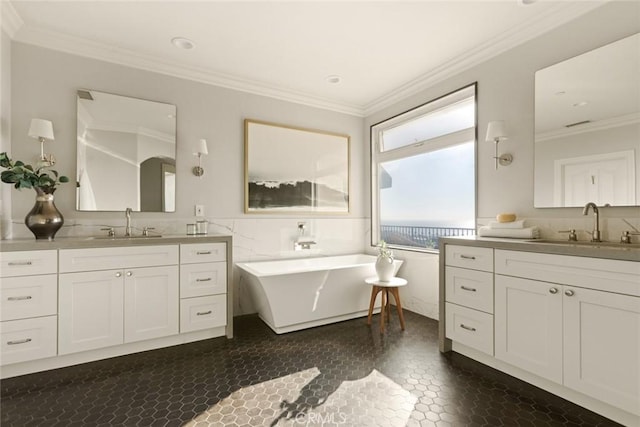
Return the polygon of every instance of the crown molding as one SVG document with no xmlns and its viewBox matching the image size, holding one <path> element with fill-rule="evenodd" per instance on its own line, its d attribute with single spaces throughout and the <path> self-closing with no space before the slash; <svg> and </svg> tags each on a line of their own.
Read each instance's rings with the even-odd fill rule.
<svg viewBox="0 0 640 427">
<path fill-rule="evenodd" d="M 2 30 L 6 32 L 11 39 L 13 39 L 16 33 L 24 26 L 24 22 L 17 12 L 10 1 L 0 1 L 0 6 L 1 24 Z"/>
<path fill-rule="evenodd" d="M 541 142 L 555 140 L 560 138 L 582 134 L 590 132 L 605 130 L 640 123 L 640 113 L 636 112 L 622 116 L 605 119 L 573 127 L 560 129 L 536 134 L 535 138 L 535 142 Z"/>
<path fill-rule="evenodd" d="M 545 13 L 538 15 L 525 24 L 507 29 L 489 40 L 412 80 L 363 106 L 365 117 L 418 93 L 468 69 L 487 61 L 496 56 L 526 42 L 601 6 L 611 0 L 605 0 L 598 2 L 582 2 L 558 3 L 549 8 Z"/>
<path fill-rule="evenodd" d="M 490 40 L 461 55 L 398 87 L 384 95 L 364 105 L 345 103 L 274 85 L 259 81 L 246 79 L 202 68 L 186 66 L 157 57 L 53 31 L 30 27 L 25 24 L 9 1 L 2 1 L 2 26 L 11 38 L 16 41 L 90 58 L 234 90 L 359 117 L 366 117 L 406 98 L 416 94 L 476 65 L 480 64 L 502 53 L 598 7 L 611 0 L 602 0 L 593 2 L 560 2 L 528 22 L 515 28 L 509 28 Z"/>
<path fill-rule="evenodd" d="M 71 54 L 176 77 L 225 88 L 281 100 L 356 116 L 363 117 L 363 110 L 360 106 L 337 102 L 332 100 L 285 88 L 196 67 L 190 67 L 167 61 L 161 58 L 81 38 L 43 29 L 24 26 L 14 37 L 14 41 L 38 46 Z"/>
</svg>

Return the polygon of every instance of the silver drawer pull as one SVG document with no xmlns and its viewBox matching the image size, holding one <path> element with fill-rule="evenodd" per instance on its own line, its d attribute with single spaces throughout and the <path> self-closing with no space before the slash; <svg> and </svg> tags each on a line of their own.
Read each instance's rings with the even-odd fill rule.
<svg viewBox="0 0 640 427">
<path fill-rule="evenodd" d="M 460 324 L 460 327 L 466 330 L 474 332 L 476 331 L 476 328 L 470 327 L 463 324 Z"/>
<path fill-rule="evenodd" d="M 28 300 L 32 299 L 32 296 L 19 296 L 15 297 L 8 297 L 7 300 L 10 301 L 15 301 Z"/>
<path fill-rule="evenodd" d="M 24 344 L 32 341 L 32 339 L 31 338 L 27 338 L 25 339 L 13 341 L 9 341 L 8 340 L 7 345 L 15 345 Z"/>
<path fill-rule="evenodd" d="M 28 266 L 32 265 L 32 261 L 16 261 L 14 262 L 9 262 L 8 265 L 11 266 Z"/>
<path fill-rule="evenodd" d="M 197 312 L 196 314 L 199 316 L 208 315 L 212 313 L 212 310 L 208 310 L 210 311 L 202 312 Z"/>
<path fill-rule="evenodd" d="M 565 291 L 565 295 L 570 297 L 574 295 L 575 294 L 574 291 L 569 289 Z"/>
<path fill-rule="evenodd" d="M 460 258 L 465 259 L 471 260 L 475 260 L 477 258 L 474 256 L 464 255 L 460 255 Z"/>
<path fill-rule="evenodd" d="M 196 254 L 199 255 L 206 255 L 211 254 L 211 251 L 197 251 Z"/>
<path fill-rule="evenodd" d="M 210 281 L 213 279 L 210 277 L 206 278 L 198 278 L 197 277 L 196 282 L 205 282 Z"/>
<path fill-rule="evenodd" d="M 466 291 L 475 292 L 478 290 L 475 288 L 471 288 L 463 286 L 461 286 L 461 289 Z"/>
<path fill-rule="evenodd" d="M 555 294 L 559 291 L 558 290 L 557 288 L 550 288 L 549 291 L 549 293 L 554 294 Z"/>
</svg>

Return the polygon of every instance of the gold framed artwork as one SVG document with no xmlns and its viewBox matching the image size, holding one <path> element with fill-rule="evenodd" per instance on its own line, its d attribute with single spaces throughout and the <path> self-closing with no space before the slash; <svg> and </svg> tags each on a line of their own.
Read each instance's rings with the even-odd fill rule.
<svg viewBox="0 0 640 427">
<path fill-rule="evenodd" d="M 349 212 L 350 144 L 350 137 L 346 135 L 248 119 L 245 119 L 245 213 L 298 214 L 308 213 L 329 214 L 345 214 Z"/>
</svg>

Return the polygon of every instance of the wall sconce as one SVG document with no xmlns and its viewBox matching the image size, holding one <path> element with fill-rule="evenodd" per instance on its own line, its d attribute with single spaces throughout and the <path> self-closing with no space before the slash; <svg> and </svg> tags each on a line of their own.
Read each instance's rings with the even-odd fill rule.
<svg viewBox="0 0 640 427">
<path fill-rule="evenodd" d="M 198 145 L 197 152 L 193 154 L 198 157 L 198 166 L 195 166 L 192 170 L 194 175 L 200 177 L 204 174 L 204 170 L 201 165 L 201 155 L 208 155 L 207 141 L 204 139 L 200 139 Z"/>
<path fill-rule="evenodd" d="M 507 135 L 506 128 L 504 121 L 493 121 L 488 124 L 487 128 L 486 141 L 495 143 L 495 153 L 494 157 L 495 161 L 495 169 L 498 170 L 498 164 L 503 166 L 507 166 L 511 164 L 513 160 L 513 156 L 507 153 L 502 155 L 498 156 L 498 143 L 508 139 Z"/>
<path fill-rule="evenodd" d="M 39 162 L 40 167 L 49 167 L 55 165 L 55 159 L 53 155 L 44 153 L 44 143 L 46 139 L 53 141 L 54 139 L 54 135 L 52 122 L 44 119 L 32 119 L 29 127 L 28 136 L 37 139 L 40 143 L 41 152 Z"/>
</svg>

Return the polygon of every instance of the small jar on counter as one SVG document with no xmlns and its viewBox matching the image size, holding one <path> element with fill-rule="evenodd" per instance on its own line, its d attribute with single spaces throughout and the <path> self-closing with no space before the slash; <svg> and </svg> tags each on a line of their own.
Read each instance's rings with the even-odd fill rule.
<svg viewBox="0 0 640 427">
<path fill-rule="evenodd" d="M 196 234 L 201 235 L 206 235 L 208 232 L 208 221 L 204 220 L 197 220 L 195 226 L 196 230 Z"/>
<path fill-rule="evenodd" d="M 189 235 L 196 235 L 196 224 L 187 224 L 186 229 L 186 234 Z"/>
</svg>

